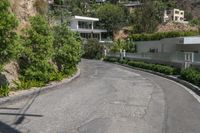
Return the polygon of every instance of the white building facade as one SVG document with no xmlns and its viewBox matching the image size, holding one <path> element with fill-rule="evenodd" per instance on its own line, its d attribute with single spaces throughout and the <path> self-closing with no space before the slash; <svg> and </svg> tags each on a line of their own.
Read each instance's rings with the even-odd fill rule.
<svg viewBox="0 0 200 133">
<path fill-rule="evenodd" d="M 70 24 L 70 29 L 75 32 L 79 32 L 82 38 L 88 39 L 91 38 L 95 38 L 99 40 L 99 42 L 104 42 L 105 38 L 106 38 L 105 35 L 107 32 L 107 30 L 100 29 L 96 29 L 95 26 L 95 22 L 99 21 L 99 18 L 95 18 L 82 16 L 76 16 L 72 17 Z"/>
<path fill-rule="evenodd" d="M 154 41 L 140 41 L 136 42 L 137 50 L 138 53 L 149 53 L 147 52 L 156 53 L 165 53 L 182 52 L 189 52 L 200 53 L 200 36 L 192 36 L 190 37 L 185 37 L 167 38 L 163 39 Z"/>
<path fill-rule="evenodd" d="M 171 10 L 165 10 L 164 13 L 164 22 L 169 22 L 170 21 L 182 23 L 186 23 L 187 25 L 188 21 L 185 21 L 185 12 L 182 10 L 177 9 L 173 9 Z"/>
</svg>

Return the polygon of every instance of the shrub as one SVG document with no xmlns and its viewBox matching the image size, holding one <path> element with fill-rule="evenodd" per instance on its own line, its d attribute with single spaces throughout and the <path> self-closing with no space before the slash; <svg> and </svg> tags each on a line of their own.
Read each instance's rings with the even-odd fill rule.
<svg viewBox="0 0 200 133">
<path fill-rule="evenodd" d="M 68 27 L 67 23 L 65 23 L 59 26 L 54 27 L 54 36 L 55 40 L 54 41 L 53 46 L 55 50 L 55 53 L 53 57 L 55 62 L 57 63 L 59 70 L 59 71 L 67 74 L 67 73 L 69 74 L 70 69 L 74 69 L 75 66 L 76 68 L 76 64 L 80 61 L 81 55 L 81 44 L 78 36 L 74 33 L 68 29 Z"/>
<path fill-rule="evenodd" d="M 52 72 L 49 76 L 49 80 L 52 81 L 60 81 L 64 78 L 64 74 L 60 72 Z"/>
<path fill-rule="evenodd" d="M 106 57 L 105 56 L 104 61 L 113 62 L 118 62 L 120 60 L 117 58 L 113 58 L 115 57 L 111 58 L 113 57 Z"/>
<path fill-rule="evenodd" d="M 14 31 L 17 27 L 18 26 L 18 22 L 15 17 L 9 10 L 10 2 L 9 4 L 8 0 L 1 0 L 0 3 L 0 66 L 1 66 L 6 63 L 11 59 L 15 58 L 18 52 L 19 45 L 18 41 L 18 37 L 16 33 Z"/>
<path fill-rule="evenodd" d="M 137 67 L 150 70 L 162 73 L 169 75 L 171 75 L 175 74 L 176 70 L 175 68 L 169 66 L 154 64 L 150 64 L 142 62 L 129 61 L 128 64 L 129 65 L 135 67 Z"/>
<path fill-rule="evenodd" d="M 143 62 L 133 61 L 129 61 L 125 59 L 123 60 L 119 60 L 118 58 L 112 57 L 107 57 L 103 60 L 105 61 L 114 62 L 118 62 L 122 64 L 127 64 L 134 67 L 138 67 L 144 69 L 146 69 L 162 73 L 169 75 L 177 74 L 178 70 L 175 68 L 168 66 L 155 64 L 151 64 Z"/>
<path fill-rule="evenodd" d="M 51 31 L 46 21 L 43 16 L 37 15 L 38 16 L 31 17 L 30 20 L 31 27 L 23 31 L 25 33 L 22 37 L 24 49 L 21 56 L 20 61 L 21 75 L 24 76 L 25 80 L 33 80 L 47 82 L 49 81 L 49 74 L 53 71 L 54 71 L 52 67 L 49 62 L 52 58 L 53 52 L 54 54 L 53 45 L 53 36 Z"/>
<path fill-rule="evenodd" d="M 116 53 L 116 52 L 120 52 L 120 50 L 125 50 L 126 52 L 133 53 L 136 51 L 136 45 L 130 41 L 117 40 L 119 41 L 115 41 L 110 47 L 110 51 Z"/>
<path fill-rule="evenodd" d="M 16 86 L 13 90 L 20 90 L 29 89 L 33 87 L 40 87 L 44 86 L 44 82 L 34 80 L 24 81 L 26 80 L 22 80 L 19 82 L 14 82 Z"/>
<path fill-rule="evenodd" d="M 99 44 L 98 40 L 96 39 L 88 39 L 87 42 L 86 41 L 83 45 L 84 52 L 83 57 L 89 59 L 99 59 L 103 57 L 103 49 L 104 49 L 103 45 Z"/>
<path fill-rule="evenodd" d="M 10 87 L 9 89 L 8 85 L 3 85 L 5 86 L 1 86 L 0 89 L 0 97 L 4 97 L 9 95 Z"/>
<path fill-rule="evenodd" d="M 200 72 L 198 70 L 191 68 L 187 68 L 189 69 L 182 70 L 181 73 L 181 78 L 185 80 L 198 86 L 200 86 Z"/>
<path fill-rule="evenodd" d="M 150 34 L 133 34 L 129 36 L 130 40 L 135 41 L 147 41 L 156 40 L 160 40 L 166 38 L 180 37 L 185 36 L 191 36 L 198 35 L 200 34 L 196 31 L 179 32 L 178 32 L 175 31 L 171 32 L 163 32 L 162 34 L 162 32 Z"/>
</svg>

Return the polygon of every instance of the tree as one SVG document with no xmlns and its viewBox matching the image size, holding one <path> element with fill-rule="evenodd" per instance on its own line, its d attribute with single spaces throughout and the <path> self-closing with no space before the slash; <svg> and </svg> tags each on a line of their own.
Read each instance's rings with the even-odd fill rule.
<svg viewBox="0 0 200 133">
<path fill-rule="evenodd" d="M 54 29 L 54 38 L 55 38 L 53 47 L 54 45 L 55 52 L 54 59 L 58 66 L 59 70 L 60 71 L 65 73 L 66 74 L 72 69 L 76 68 L 76 64 L 80 61 L 81 55 L 81 44 L 79 39 L 76 34 L 69 30 L 68 27 L 67 23 L 65 23 L 59 26 L 56 26 Z"/>
<path fill-rule="evenodd" d="M 158 25 L 158 24 L 162 22 L 162 18 L 165 7 L 165 4 L 160 1 L 154 0 L 144 0 L 144 4 L 142 8 L 137 9 L 134 16 L 134 32 L 137 33 L 142 33 L 146 32 L 147 33 L 151 33 L 155 31 Z"/>
<path fill-rule="evenodd" d="M 97 9 L 96 14 L 96 18 L 97 16 L 100 20 L 99 25 L 103 28 L 107 29 L 109 33 L 110 32 L 114 32 L 118 30 L 126 24 L 126 19 L 125 15 L 126 16 L 124 11 L 122 7 L 117 5 L 110 4 L 106 4 L 101 6 Z"/>
<path fill-rule="evenodd" d="M 18 25 L 18 22 L 15 17 L 11 12 L 10 14 L 9 8 L 10 4 L 9 4 L 8 0 L 1 0 L 0 3 L 0 68 L 2 68 L 1 66 L 7 62 L 11 59 L 16 57 L 16 55 L 18 52 L 17 50 L 19 46 L 18 40 L 18 36 L 17 35 L 14 31 L 14 29 L 16 29 Z"/>
<path fill-rule="evenodd" d="M 92 39 L 88 39 L 86 43 L 83 44 L 83 46 L 84 52 L 83 57 L 89 59 L 100 59 L 102 57 L 103 53 L 103 45 L 100 45 L 97 39 L 91 38 Z"/>
</svg>

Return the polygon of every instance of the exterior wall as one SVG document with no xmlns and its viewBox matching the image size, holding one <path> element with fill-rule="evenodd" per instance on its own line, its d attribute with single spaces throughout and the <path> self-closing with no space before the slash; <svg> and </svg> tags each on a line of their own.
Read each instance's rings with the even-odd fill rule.
<svg viewBox="0 0 200 133">
<path fill-rule="evenodd" d="M 178 46 L 177 44 L 177 51 L 184 52 L 193 52 L 200 53 L 200 45 L 198 44 L 187 45 L 183 45 L 179 44 Z"/>
<path fill-rule="evenodd" d="M 200 44 L 200 37 L 185 37 L 184 40 L 184 44 Z"/>
<path fill-rule="evenodd" d="M 180 52 L 196 52 L 200 53 L 200 37 L 181 37 L 179 38 L 168 38 L 156 41 L 144 41 L 136 42 L 137 48 L 137 52 L 139 53 L 143 53 L 150 52 L 150 49 L 157 49 L 157 52 L 170 53 L 179 51 Z"/>
<path fill-rule="evenodd" d="M 179 39 L 177 38 L 168 38 L 160 40 L 161 45 L 162 43 L 162 48 L 161 52 L 175 52 L 176 50 L 176 44 L 179 44 Z"/>
<path fill-rule="evenodd" d="M 162 48 L 160 47 L 162 46 L 160 41 L 139 41 L 141 42 L 136 42 L 137 50 L 138 53 L 145 53 L 150 51 L 150 49 L 158 49 L 158 53 L 159 51 L 160 53 Z"/>
<path fill-rule="evenodd" d="M 74 20 L 72 22 L 71 20 L 70 27 L 72 29 L 78 29 L 78 21 Z"/>
</svg>

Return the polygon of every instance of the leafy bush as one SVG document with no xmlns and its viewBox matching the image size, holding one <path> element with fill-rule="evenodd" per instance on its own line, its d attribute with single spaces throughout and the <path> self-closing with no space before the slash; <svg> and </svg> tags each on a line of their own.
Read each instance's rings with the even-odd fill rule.
<svg viewBox="0 0 200 133">
<path fill-rule="evenodd" d="M 33 87 L 41 87 L 45 85 L 44 82 L 34 80 L 30 80 L 26 81 L 24 80 L 19 81 L 21 82 L 14 82 L 16 86 L 13 90 L 22 90 L 29 89 Z"/>
<path fill-rule="evenodd" d="M 198 70 L 191 68 L 187 68 L 189 69 L 182 70 L 181 73 L 181 78 L 185 80 L 198 86 L 200 86 L 200 72 Z"/>
<path fill-rule="evenodd" d="M 180 37 L 185 36 L 191 36 L 198 35 L 200 34 L 196 31 L 189 31 L 187 32 L 163 32 L 162 34 L 162 32 L 150 34 L 133 34 L 129 36 L 130 40 L 135 41 L 147 41 L 156 40 L 160 40 L 166 38 Z"/>
<path fill-rule="evenodd" d="M 0 66 L 1 66 L 6 63 L 11 59 L 15 58 L 18 52 L 19 45 L 18 41 L 18 37 L 16 33 L 15 34 L 14 29 L 16 29 L 18 25 L 18 22 L 13 14 L 9 11 L 9 7 L 10 5 L 8 1 L 9 0 L 1 0 L 0 3 Z"/>
<path fill-rule="evenodd" d="M 105 56 L 104 61 L 113 62 L 118 62 L 120 60 L 117 58 L 113 58 L 115 57 L 111 58 L 113 57 L 106 57 Z"/>
<path fill-rule="evenodd" d="M 60 81 L 64 78 L 64 74 L 60 72 L 52 72 L 49 76 L 49 80 L 52 81 Z"/>
<path fill-rule="evenodd" d="M 9 89 L 8 85 L 3 85 L 5 86 L 1 86 L 0 89 L 0 97 L 4 97 L 9 95 L 10 87 Z"/>
<path fill-rule="evenodd" d="M 58 66 L 60 72 L 67 73 L 69 73 L 70 69 L 74 69 L 75 66 L 76 68 L 76 64 L 80 61 L 81 55 L 81 44 L 79 39 L 76 34 L 69 30 L 68 27 L 67 23 L 65 23 L 59 26 L 54 27 L 54 37 L 55 39 L 53 44 L 55 51 L 54 57 L 53 57 Z"/>
<path fill-rule="evenodd" d="M 137 46 L 133 43 L 129 41 L 117 40 L 119 41 L 115 41 L 110 47 L 110 51 L 116 53 L 116 52 L 120 52 L 120 50 L 125 50 L 126 52 L 130 52 L 131 53 L 135 52 L 136 48 L 134 47 Z"/>
<path fill-rule="evenodd" d="M 100 44 L 99 43 L 97 39 L 88 39 L 87 42 L 86 41 L 83 45 L 83 48 L 84 52 L 83 57 L 89 59 L 98 59 L 102 58 L 103 54 L 103 46 Z"/>
<path fill-rule="evenodd" d="M 116 52 L 120 52 L 120 50 L 123 50 L 126 44 L 125 45 L 125 41 L 124 41 L 119 40 L 114 42 L 113 43 L 110 48 L 110 51 L 116 53 Z"/>
<path fill-rule="evenodd" d="M 169 66 L 154 64 L 150 64 L 142 62 L 129 61 L 128 64 L 129 65 L 135 67 L 137 67 L 150 70 L 162 73 L 169 75 L 171 75 L 175 74 L 176 70 L 175 68 Z"/>
<path fill-rule="evenodd" d="M 30 20 L 31 27 L 25 30 L 24 33 L 26 33 L 22 36 L 24 49 L 21 56 L 20 61 L 21 75 L 23 75 L 26 81 L 29 80 L 33 80 L 47 82 L 49 81 L 49 74 L 53 71 L 54 71 L 52 67 L 49 62 L 52 58 L 53 52 L 54 54 L 53 45 L 53 36 L 51 31 L 44 17 L 37 15 L 38 16 L 31 17 Z"/>
</svg>

